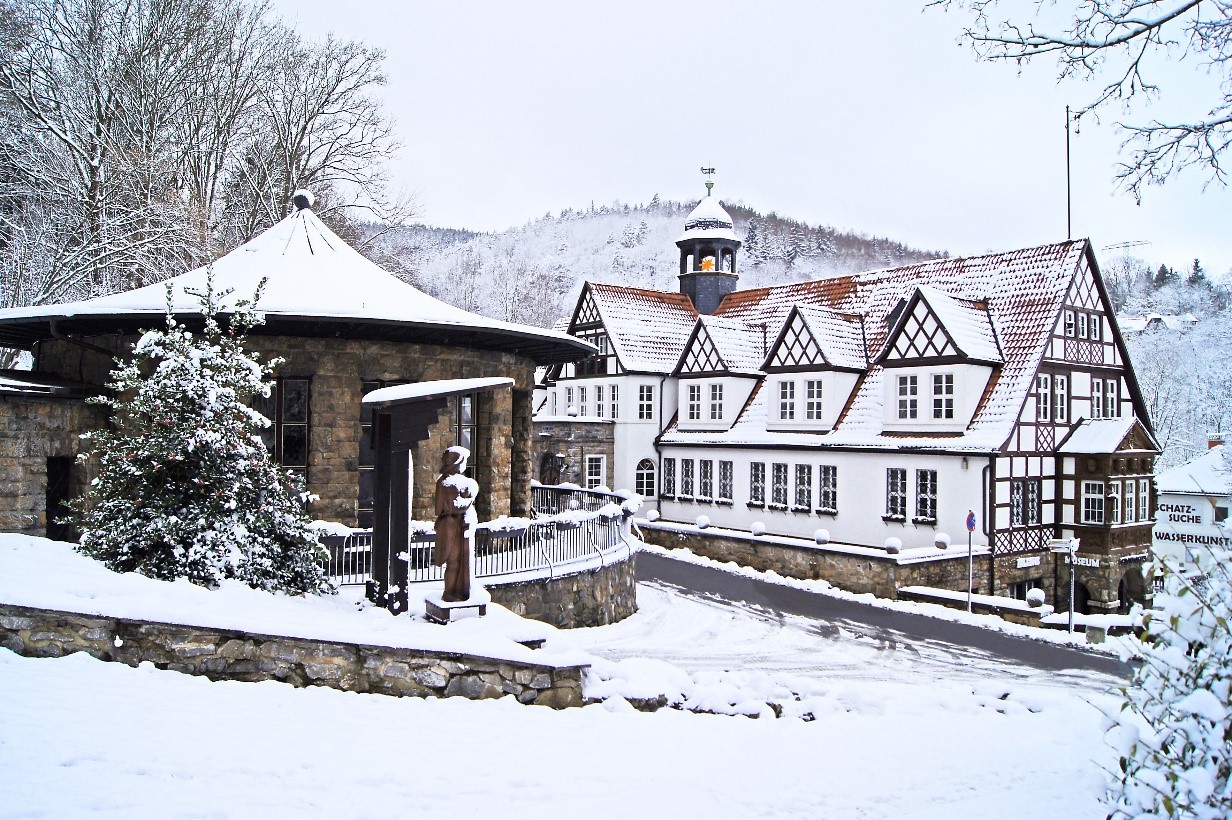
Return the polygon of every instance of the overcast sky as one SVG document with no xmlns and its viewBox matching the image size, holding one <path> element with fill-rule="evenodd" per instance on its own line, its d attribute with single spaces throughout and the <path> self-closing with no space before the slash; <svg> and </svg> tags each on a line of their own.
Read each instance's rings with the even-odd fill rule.
<svg viewBox="0 0 1232 820">
<path fill-rule="evenodd" d="M 646 202 L 653 196 L 693 201 L 704 193 L 701 165 L 718 168 L 716 195 L 791 217 L 961 254 L 1006 250 L 1066 238 L 1064 106 L 1079 106 L 1094 94 L 1095 86 L 1056 82 L 1053 63 L 1018 69 L 979 62 L 955 40 L 967 18 L 960 13 L 921 12 L 922 0 L 883 0 L 877 3 L 624 0 L 618 3 L 556 2 L 431 2 L 384 0 L 277 0 L 274 9 L 310 38 L 332 34 L 384 48 L 389 82 L 384 91 L 402 146 L 391 176 L 418 198 L 420 220 L 435 225 L 497 231 L 552 212 L 607 202 Z M 1113 124 L 1123 112 L 1108 111 L 1102 124 L 1084 122 L 1072 139 L 1073 235 L 1091 237 L 1102 260 L 1121 252 L 1105 247 L 1124 242 L 1150 242 L 1129 250 L 1153 262 L 1188 267 L 1197 256 L 1213 276 L 1232 269 L 1232 194 L 1194 174 L 1148 190 L 1140 207 L 1112 187 L 1120 137 Z M 1198 117 L 1209 108 L 1214 83 L 1196 67 L 1165 66 L 1165 98 L 1153 108 L 1131 112 L 1139 119 L 1179 110 Z"/>
</svg>

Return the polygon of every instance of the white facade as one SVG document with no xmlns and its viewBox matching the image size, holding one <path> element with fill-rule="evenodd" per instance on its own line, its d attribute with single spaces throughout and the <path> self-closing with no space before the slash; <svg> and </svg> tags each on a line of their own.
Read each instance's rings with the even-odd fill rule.
<svg viewBox="0 0 1232 820">
<path fill-rule="evenodd" d="M 1194 460 L 1157 476 L 1158 502 L 1153 534 L 1155 555 L 1188 572 L 1200 572 L 1211 564 L 1211 547 L 1232 548 L 1232 522 L 1228 519 L 1232 504 L 1232 475 L 1229 471 L 1225 444 L 1212 448 Z"/>
</svg>

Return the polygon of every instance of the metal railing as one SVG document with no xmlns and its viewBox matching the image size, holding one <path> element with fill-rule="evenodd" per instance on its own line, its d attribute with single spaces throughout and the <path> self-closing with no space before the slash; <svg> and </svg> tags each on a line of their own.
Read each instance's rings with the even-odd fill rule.
<svg viewBox="0 0 1232 820">
<path fill-rule="evenodd" d="M 475 534 L 475 577 L 496 583 L 503 577 L 534 573 L 552 578 L 574 564 L 596 561 L 603 564 L 629 550 L 626 540 L 632 515 L 619 506 L 626 500 L 620 495 L 571 487 L 536 486 L 532 488 L 533 519 L 506 519 L 478 524 Z M 330 553 L 323 567 L 336 585 L 364 584 L 372 578 L 372 530 L 354 530 L 348 535 L 327 535 L 320 540 Z M 409 583 L 443 580 L 444 568 L 433 563 L 435 537 L 428 522 L 419 522 L 404 548 L 390 558 L 406 560 Z"/>
</svg>

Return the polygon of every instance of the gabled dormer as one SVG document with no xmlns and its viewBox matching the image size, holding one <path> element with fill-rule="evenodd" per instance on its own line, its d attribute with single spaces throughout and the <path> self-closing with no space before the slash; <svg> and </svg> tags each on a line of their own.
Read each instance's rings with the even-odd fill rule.
<svg viewBox="0 0 1232 820">
<path fill-rule="evenodd" d="M 919 286 L 895 308 L 888 318 L 890 327 L 884 347 L 876 362 L 884 369 L 883 385 L 884 429 L 891 432 L 932 432 L 957 433 L 966 429 L 994 370 L 1005 363 L 993 320 L 986 303 L 958 298 L 932 287 Z"/>
<path fill-rule="evenodd" d="M 768 397 L 767 429 L 778 431 L 822 432 L 832 429 L 859 379 L 868 367 L 863 320 L 862 316 L 841 313 L 823 308 L 796 305 L 789 313 L 766 357 L 763 368 L 767 373 L 765 389 Z"/>
<path fill-rule="evenodd" d="M 731 427 L 749 397 L 761 374 L 758 367 L 765 355 L 762 331 L 738 321 L 704 315 L 699 317 L 673 374 L 677 378 L 678 398 L 678 428 L 682 430 L 703 431 L 725 430 Z"/>
</svg>

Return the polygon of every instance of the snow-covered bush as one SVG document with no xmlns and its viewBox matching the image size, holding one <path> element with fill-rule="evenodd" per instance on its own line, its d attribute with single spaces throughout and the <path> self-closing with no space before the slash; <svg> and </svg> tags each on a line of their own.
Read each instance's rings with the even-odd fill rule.
<svg viewBox="0 0 1232 820">
<path fill-rule="evenodd" d="M 91 400 L 114 410 L 114 429 L 87 434 L 84 461 L 96 463 L 96 475 L 85 495 L 74 503 L 74 522 L 82 533 L 79 550 L 119 572 L 135 572 L 164 581 L 182 577 L 207 588 L 225 579 L 239 579 L 256 588 L 300 594 L 332 591 L 318 563 L 323 551 L 305 508 L 311 497 L 303 490 L 302 481 L 272 462 L 259 434 L 270 422 L 247 404 L 255 394 L 269 395 L 271 375 L 279 360 L 263 364 L 244 351 L 245 332 L 263 319 L 255 310 L 255 301 L 238 300 L 225 331 L 218 320 L 219 302 L 231 292 L 214 293 L 211 275 L 205 293 L 189 292 L 200 298 L 205 330 L 197 337 L 172 316 L 169 288 L 166 330 L 146 332 L 135 347 L 133 360 L 111 372 L 110 395 Z"/>
<path fill-rule="evenodd" d="M 1213 550 L 1214 559 L 1200 588 L 1173 568 L 1163 567 L 1165 591 L 1155 598 L 1158 611 L 1143 616 L 1145 633 L 1138 648 L 1143 660 L 1130 686 L 1125 689 L 1125 703 L 1120 714 L 1112 716 L 1109 737 L 1120 752 L 1120 771 L 1107 799 L 1114 818 L 1192 817 L 1207 820 L 1232 817 L 1232 634 L 1229 630 L 1232 582 L 1227 563 L 1232 557 L 1228 550 Z"/>
<path fill-rule="evenodd" d="M 766 530 L 766 525 L 760 521 L 753 521 L 750 528 L 752 536 L 761 536 L 765 534 Z"/>
</svg>

